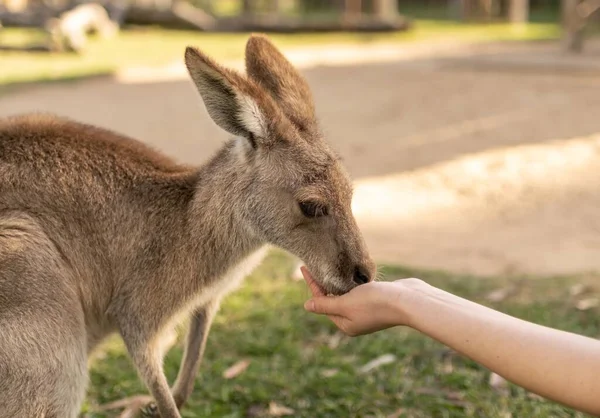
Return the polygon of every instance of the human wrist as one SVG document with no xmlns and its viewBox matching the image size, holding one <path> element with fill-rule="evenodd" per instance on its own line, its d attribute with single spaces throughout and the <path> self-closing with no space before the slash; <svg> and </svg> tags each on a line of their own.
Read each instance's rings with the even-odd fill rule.
<svg viewBox="0 0 600 418">
<path fill-rule="evenodd" d="M 401 321 L 403 325 L 416 329 L 416 321 L 420 315 L 420 310 L 427 295 L 434 288 L 422 280 L 414 278 L 410 278 L 395 281 L 396 286 L 396 290 L 392 295 L 390 308 L 392 312 L 393 317 L 396 318 L 396 322 Z"/>
</svg>

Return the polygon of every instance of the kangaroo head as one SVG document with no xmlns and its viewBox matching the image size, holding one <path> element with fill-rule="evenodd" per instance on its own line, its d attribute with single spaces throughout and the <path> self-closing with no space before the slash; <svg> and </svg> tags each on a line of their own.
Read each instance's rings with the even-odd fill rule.
<svg viewBox="0 0 600 418">
<path fill-rule="evenodd" d="M 253 34 L 246 45 L 246 76 L 221 66 L 198 50 L 190 47 L 186 49 L 185 59 L 188 70 L 203 100 L 209 114 L 216 124 L 236 137 L 232 151 L 236 154 L 235 169 L 246 178 L 241 202 L 237 203 L 243 221 L 252 232 L 261 239 L 284 249 L 301 258 L 325 291 L 335 294 L 343 294 L 358 285 L 374 279 L 375 268 L 351 211 L 352 189 L 350 178 L 336 155 L 325 142 L 318 126 L 311 91 L 306 81 L 267 38 Z"/>
</svg>

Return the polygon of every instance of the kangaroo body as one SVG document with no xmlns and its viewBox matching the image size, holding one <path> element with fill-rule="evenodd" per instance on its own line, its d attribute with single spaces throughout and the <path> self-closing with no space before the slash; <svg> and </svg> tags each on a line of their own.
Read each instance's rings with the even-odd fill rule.
<svg viewBox="0 0 600 418">
<path fill-rule="evenodd" d="M 0 364 L 20 369 L 27 366 L 14 363 L 20 353 L 58 362 L 57 368 L 71 363 L 75 354 L 81 362 L 99 341 L 114 331 L 139 333 L 140 327 L 155 336 L 168 329 L 182 314 L 218 301 L 223 293 L 241 279 L 240 265 L 246 257 L 256 266 L 263 244 L 239 228 L 230 207 L 235 203 L 216 190 L 236 183 L 235 173 L 227 169 L 232 147 L 227 146 L 203 168 L 196 169 L 180 166 L 136 141 L 101 129 L 46 115 L 30 115 L 0 122 L 0 267 L 11 260 L 20 260 L 16 269 L 0 269 L 0 330 L 12 323 L 31 326 L 32 337 L 38 328 L 48 328 L 55 322 L 57 333 L 66 321 L 79 336 L 73 343 L 78 349 L 63 359 L 53 359 L 58 341 L 34 338 L 18 341 L 0 339 Z M 36 416 L 4 405 L 0 396 L 0 415 L 8 417 Z M 85 388 L 85 363 L 79 367 L 79 379 L 70 379 L 82 398 Z M 0 379 L 0 393 L 7 393 L 14 385 L 27 389 L 28 379 L 21 382 Z M 31 381 L 32 392 L 47 384 L 49 390 L 56 385 L 50 378 L 47 382 Z M 18 403 L 16 407 L 29 403 L 26 389 L 22 399 L 3 400 Z M 210 245 L 196 238 L 210 236 Z M 33 321 L 23 321 L 29 311 Z M 63 411 L 57 411 L 57 417 L 66 416 Z"/>
<path fill-rule="evenodd" d="M 49 115 L 27 115 L 0 120 L 0 418 L 77 417 L 86 391 L 88 354 L 110 333 L 120 333 L 137 369 L 156 401 L 155 416 L 179 417 L 179 410 L 191 393 L 212 320 L 222 297 L 261 261 L 269 242 L 292 252 L 311 263 L 324 287 L 337 294 L 347 291 L 371 273 L 373 268 L 349 211 L 348 183 L 336 160 L 322 142 L 300 141 L 298 116 L 278 109 L 271 95 L 235 73 L 222 68 L 197 51 L 187 49 L 186 64 L 215 122 L 236 136 L 202 167 L 182 166 L 135 140 L 100 128 Z M 185 353 L 176 382 L 171 390 L 162 371 L 162 359 L 168 348 L 162 337 L 185 316 L 192 316 Z M 292 68 L 265 38 L 255 37 L 255 59 L 275 59 L 274 68 Z M 296 149 L 266 142 L 268 138 L 283 135 L 297 141 Z M 270 115 L 279 126 L 268 126 L 264 114 Z M 277 73 L 281 78 L 297 75 Z M 321 212 L 310 209 L 319 204 Z"/>
</svg>

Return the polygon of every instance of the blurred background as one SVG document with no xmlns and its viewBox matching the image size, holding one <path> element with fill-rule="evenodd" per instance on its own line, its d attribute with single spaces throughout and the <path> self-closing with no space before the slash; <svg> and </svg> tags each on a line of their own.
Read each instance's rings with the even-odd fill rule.
<svg viewBox="0 0 600 418">
<path fill-rule="evenodd" d="M 600 251 L 600 0 L 297 0 L 0 0 L 0 117 L 35 111 L 50 112 L 109 128 L 144 141 L 185 163 L 201 164 L 213 155 L 228 136 L 211 122 L 182 64 L 185 46 L 197 46 L 224 64 L 242 69 L 244 45 L 250 32 L 265 32 L 310 81 L 326 138 L 342 156 L 355 182 L 354 213 L 386 281 L 414 275 L 460 295 L 532 321 L 599 337 Z M 583 416 L 526 393 L 460 356 L 408 330 L 395 330 L 357 339 L 344 339 L 326 319 L 308 317 L 301 308 L 307 292 L 297 275 L 298 260 L 276 250 L 255 275 L 225 303 L 215 325 L 195 391 L 183 416 L 414 417 L 562 417 Z M 115 416 L 119 412 L 99 411 L 100 404 L 145 391 L 118 340 L 110 340 L 92 364 L 92 380 L 84 416 Z M 164 363 L 169 377 L 174 378 L 182 350 L 176 347 Z"/>
</svg>

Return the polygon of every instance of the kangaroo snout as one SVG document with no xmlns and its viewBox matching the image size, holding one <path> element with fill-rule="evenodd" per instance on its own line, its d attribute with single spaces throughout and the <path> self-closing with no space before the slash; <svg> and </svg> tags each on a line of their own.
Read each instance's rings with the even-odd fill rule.
<svg viewBox="0 0 600 418">
<path fill-rule="evenodd" d="M 371 273 L 365 266 L 361 265 L 356 265 L 354 269 L 353 279 L 356 285 L 357 284 L 358 285 L 365 284 L 373 280 L 373 276 Z"/>
</svg>

